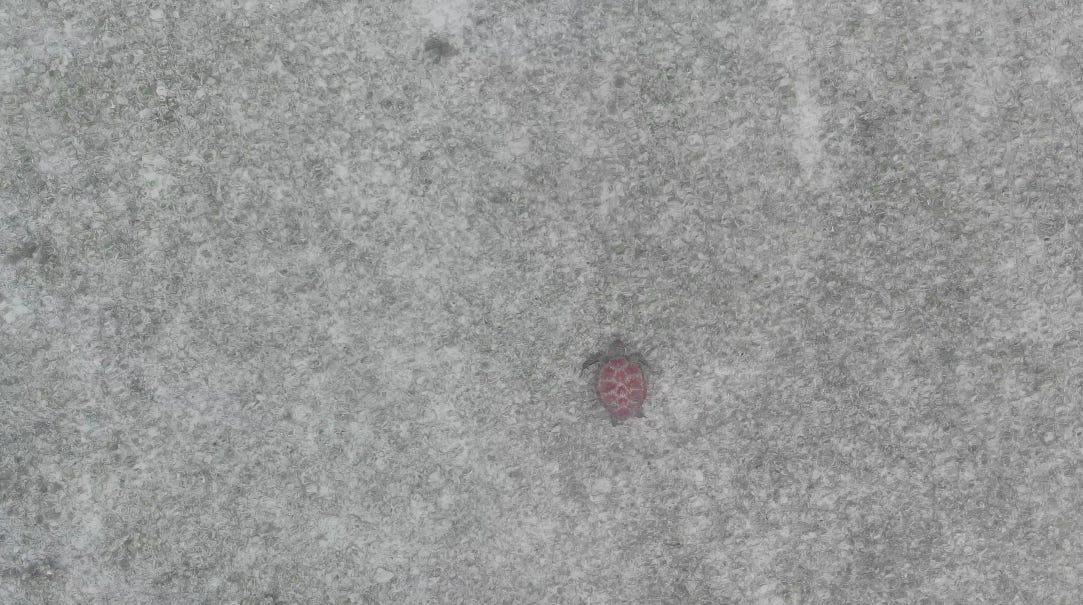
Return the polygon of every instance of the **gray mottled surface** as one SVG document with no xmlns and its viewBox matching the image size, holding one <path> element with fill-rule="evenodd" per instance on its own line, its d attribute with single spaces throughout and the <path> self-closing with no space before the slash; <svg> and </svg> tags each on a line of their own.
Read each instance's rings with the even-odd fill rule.
<svg viewBox="0 0 1083 605">
<path fill-rule="evenodd" d="M 1083 9 L 1074 2 L 656 2 L 312 1 L 102 2 L 0 0 L 0 603 L 1042 603 L 1078 604 L 1083 594 L 1083 162 Z M 619 332 L 652 363 L 648 418 L 612 428 L 578 365 Z"/>
</svg>

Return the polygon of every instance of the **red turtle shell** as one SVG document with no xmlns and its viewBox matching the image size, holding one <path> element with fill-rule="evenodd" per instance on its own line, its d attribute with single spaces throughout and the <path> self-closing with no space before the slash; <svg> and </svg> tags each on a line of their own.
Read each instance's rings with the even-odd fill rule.
<svg viewBox="0 0 1083 605">
<path fill-rule="evenodd" d="M 625 356 L 617 356 L 606 360 L 599 371 L 595 385 L 595 393 L 614 421 L 626 419 L 633 416 L 642 417 L 644 403 L 647 396 L 647 386 L 643 370 L 640 364 Z"/>
</svg>

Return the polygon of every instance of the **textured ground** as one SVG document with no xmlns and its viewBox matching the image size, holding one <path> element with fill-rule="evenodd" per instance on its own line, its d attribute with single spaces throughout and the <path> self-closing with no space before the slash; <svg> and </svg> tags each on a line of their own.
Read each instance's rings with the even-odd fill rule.
<svg viewBox="0 0 1083 605">
<path fill-rule="evenodd" d="M 1080 603 L 1083 596 L 1083 8 L 1073 2 L 734 1 L 167 1 L 0 0 L 0 603 L 823 603 Z M 612 428 L 578 366 L 616 334 L 624 335 L 651 363 L 648 418 Z"/>
</svg>

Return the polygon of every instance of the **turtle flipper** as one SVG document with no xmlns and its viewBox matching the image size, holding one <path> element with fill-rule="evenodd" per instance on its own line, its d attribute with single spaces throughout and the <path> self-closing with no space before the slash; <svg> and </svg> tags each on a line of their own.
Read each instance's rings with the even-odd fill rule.
<svg viewBox="0 0 1083 605">
<path fill-rule="evenodd" d="M 585 361 L 581 367 L 580 372 L 581 373 L 591 366 L 596 365 L 600 363 L 602 359 L 601 355 L 596 354 L 592 356 Z"/>
<path fill-rule="evenodd" d="M 644 368 L 649 369 L 649 365 L 643 356 L 638 354 L 627 355 L 628 359 Z"/>
</svg>

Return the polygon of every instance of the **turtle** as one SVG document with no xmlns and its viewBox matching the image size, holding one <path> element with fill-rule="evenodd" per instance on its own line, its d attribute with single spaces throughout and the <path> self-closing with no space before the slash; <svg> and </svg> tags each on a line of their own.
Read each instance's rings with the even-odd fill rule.
<svg viewBox="0 0 1083 605">
<path fill-rule="evenodd" d="M 625 343 L 619 337 L 612 342 L 607 351 L 591 356 L 583 365 L 581 371 L 595 365 L 600 366 L 595 377 L 594 390 L 600 402 L 610 415 L 610 419 L 613 425 L 632 417 L 645 418 L 643 407 L 648 393 L 644 369 L 647 364 L 639 355 L 627 352 Z"/>
</svg>

